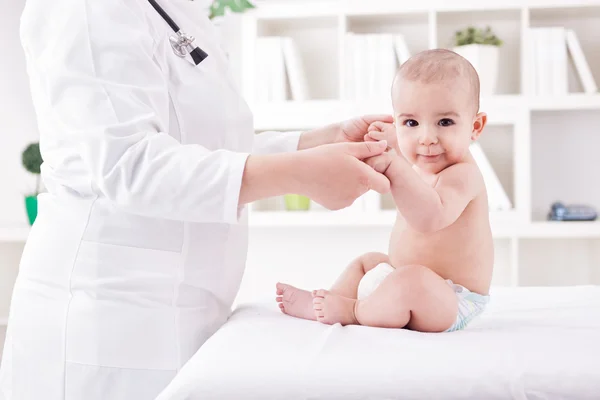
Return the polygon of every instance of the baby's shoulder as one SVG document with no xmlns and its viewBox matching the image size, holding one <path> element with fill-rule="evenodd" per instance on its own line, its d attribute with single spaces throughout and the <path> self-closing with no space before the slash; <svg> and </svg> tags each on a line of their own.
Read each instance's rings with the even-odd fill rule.
<svg viewBox="0 0 600 400">
<path fill-rule="evenodd" d="M 457 193 L 472 199 L 479 197 L 484 197 L 487 195 L 486 188 L 482 173 L 476 163 L 466 162 L 462 162 L 453 165 L 440 172 L 436 186 L 440 189 L 445 188 Z"/>
<path fill-rule="evenodd" d="M 483 176 L 477 164 L 474 162 L 465 161 L 465 162 L 456 163 L 440 172 L 438 175 L 438 181 L 444 180 L 445 181 L 449 181 L 457 183 L 464 182 L 462 183 L 483 184 Z"/>
</svg>

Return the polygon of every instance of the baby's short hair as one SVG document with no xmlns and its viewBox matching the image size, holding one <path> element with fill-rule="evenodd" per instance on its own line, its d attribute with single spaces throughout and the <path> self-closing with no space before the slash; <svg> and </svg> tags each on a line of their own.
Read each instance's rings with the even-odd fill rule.
<svg viewBox="0 0 600 400">
<path fill-rule="evenodd" d="M 479 110 L 480 84 L 478 75 L 475 69 L 470 62 L 458 54 L 450 50 L 444 49 L 434 49 L 422 51 L 416 54 L 403 63 L 398 70 L 394 84 L 398 81 L 398 78 L 410 81 L 416 81 L 424 83 L 437 82 L 450 79 L 463 79 L 469 86 L 472 94 L 476 112 Z"/>
</svg>

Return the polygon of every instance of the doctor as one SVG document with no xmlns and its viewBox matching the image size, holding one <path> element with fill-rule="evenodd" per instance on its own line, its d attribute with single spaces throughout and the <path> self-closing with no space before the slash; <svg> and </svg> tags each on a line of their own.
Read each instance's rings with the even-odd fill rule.
<svg viewBox="0 0 600 400">
<path fill-rule="evenodd" d="M 151 400 L 169 384 L 180 368 L 227 319 L 243 273 L 247 243 L 245 204 L 259 199 L 289 193 L 305 194 L 330 209 L 344 208 L 370 188 L 383 193 L 389 189 L 389 181 L 361 161 L 384 151 L 385 144 L 361 142 L 369 123 L 379 119 L 392 122 L 387 116 L 367 116 L 303 133 L 288 134 L 269 132 L 254 137 L 252 114 L 234 87 L 228 63 L 209 20 L 202 14 L 197 0 L 161 0 L 162 6 L 208 56 L 198 64 L 189 56 L 176 56 L 169 40 L 174 31 L 146 0 L 28 0 L 22 17 L 21 35 L 41 137 L 44 181 L 48 191 L 39 197 L 39 215 L 26 244 L 14 292 L 0 378 L 0 398 L 7 400 Z"/>
</svg>

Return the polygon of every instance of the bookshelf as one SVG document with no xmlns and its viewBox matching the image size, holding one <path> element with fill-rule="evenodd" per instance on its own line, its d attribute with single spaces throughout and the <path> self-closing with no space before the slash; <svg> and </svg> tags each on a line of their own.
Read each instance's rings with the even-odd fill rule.
<svg viewBox="0 0 600 400">
<path fill-rule="evenodd" d="M 600 93 L 590 89 L 589 79 L 600 81 L 600 0 L 540 0 L 478 1 L 464 0 L 450 3 L 439 0 L 406 3 L 392 0 L 320 1 L 257 2 L 257 8 L 242 18 L 242 88 L 255 116 L 256 133 L 271 130 L 305 130 L 366 113 L 392 112 L 388 96 L 382 92 L 368 93 L 356 100 L 349 89 L 352 47 L 347 44 L 357 35 L 384 34 L 403 37 L 411 54 L 430 48 L 451 48 L 453 33 L 468 26 L 489 27 L 505 42 L 499 49 L 499 73 L 495 92 L 481 98 L 481 110 L 488 113 L 489 123 L 479 142 L 511 202 L 510 209 L 492 211 L 490 215 L 494 236 L 498 244 L 499 258 L 507 260 L 510 284 L 535 284 L 531 274 L 522 271 L 524 264 L 535 263 L 536 257 L 547 245 L 566 253 L 583 252 L 590 271 L 600 265 L 600 251 L 588 250 L 600 244 L 600 222 L 549 222 L 546 215 L 553 201 L 588 204 L 600 210 L 600 185 L 596 185 L 600 163 L 592 151 L 600 145 Z M 380 212 L 369 212 L 353 209 L 331 212 L 313 204 L 310 211 L 285 211 L 282 199 L 269 199 L 251 206 L 249 224 L 260 229 L 320 229 L 337 227 L 345 229 L 392 228 L 395 213 L 391 199 L 383 196 Z M 297 56 L 305 73 L 306 94 L 297 100 L 289 82 L 284 96 L 274 100 L 257 99 L 255 46 L 264 36 L 301 38 L 297 43 Z M 560 88 L 540 92 L 530 81 L 539 78 L 541 68 L 531 56 L 533 31 L 557 27 L 562 29 L 565 48 L 563 54 L 553 52 L 549 60 L 553 65 L 561 63 L 563 70 L 549 72 L 555 80 L 546 86 L 556 85 Z M 589 72 L 586 83 L 567 45 L 566 31 L 572 31 L 577 38 Z M 565 81 L 556 81 L 556 75 L 563 77 Z"/>
<path fill-rule="evenodd" d="M 513 284 L 536 283 L 532 275 L 523 270 L 525 264 L 548 262 L 540 254 L 549 252 L 550 247 L 565 254 L 577 254 L 576 262 L 600 271 L 600 222 L 567 223 L 545 221 L 545 215 L 552 201 L 583 202 L 600 209 L 600 186 L 597 179 L 600 163 L 594 149 L 600 148 L 600 93 L 587 93 L 573 61 L 568 60 L 568 93 L 541 95 L 531 90 L 529 76 L 535 75 L 532 60 L 528 56 L 530 28 L 562 27 L 575 31 L 593 78 L 600 80 L 600 0 L 477 0 L 402 2 L 395 0 L 256 1 L 257 8 L 241 17 L 241 75 L 243 93 L 254 113 L 256 131 L 310 129 L 362 114 L 391 112 L 391 105 L 385 95 L 372 95 L 357 100 L 347 95 L 347 35 L 378 34 L 403 35 L 411 53 L 429 48 L 449 47 L 453 32 L 470 24 L 491 27 L 505 43 L 500 49 L 500 71 L 496 92 L 481 98 L 481 109 L 488 113 L 490 123 L 479 141 L 512 204 L 509 210 L 491 212 L 490 216 L 497 247 L 497 258 L 508 265 L 506 279 Z M 259 239 L 269 244 L 272 235 L 297 229 L 316 233 L 326 230 L 353 232 L 367 229 L 384 232 L 392 228 L 394 220 L 393 202 L 385 195 L 381 200 L 381 211 L 363 212 L 353 210 L 327 211 L 313 204 L 309 212 L 289 212 L 284 210 L 281 199 L 269 199 L 250 206 L 249 222 L 251 229 L 269 233 Z M 291 87 L 286 87 L 287 96 L 278 100 L 258 101 L 256 97 L 256 42 L 259 37 L 282 37 L 293 38 L 303 71 L 307 90 L 302 100 L 291 100 Z M 28 225 L 0 225 L 0 246 L 9 247 L 26 241 L 29 231 Z"/>
</svg>

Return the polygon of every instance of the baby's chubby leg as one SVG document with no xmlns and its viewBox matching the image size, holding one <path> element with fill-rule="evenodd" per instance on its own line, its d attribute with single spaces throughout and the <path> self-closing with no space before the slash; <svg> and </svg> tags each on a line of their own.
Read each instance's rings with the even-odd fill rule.
<svg viewBox="0 0 600 400">
<path fill-rule="evenodd" d="M 369 252 L 353 260 L 339 277 L 330 289 L 330 292 L 349 298 L 356 299 L 359 285 L 361 280 L 367 272 L 374 268 L 381 263 L 391 263 L 387 254 L 376 252 Z"/>
<path fill-rule="evenodd" d="M 444 279 L 426 267 L 418 265 L 410 265 L 401 267 L 390 273 L 377 289 L 369 296 L 360 300 L 351 299 L 323 290 L 317 291 L 313 303 L 321 308 L 321 313 L 317 315 L 317 320 L 325 323 L 358 324 L 368 326 L 390 328 L 406 328 L 423 332 L 441 332 L 449 328 L 455 321 L 458 310 L 458 304 L 456 296 L 453 290 Z"/>
<path fill-rule="evenodd" d="M 356 299 L 358 286 L 365 273 L 379 264 L 385 262 L 389 263 L 389 257 L 382 253 L 371 252 L 363 255 L 353 260 L 331 288 L 331 291 L 342 296 L 349 297 Z M 295 317 L 312 320 L 317 320 L 316 311 L 313 304 L 313 293 L 295 287 L 284 283 L 277 283 L 276 288 L 276 299 L 282 312 Z"/>
</svg>

